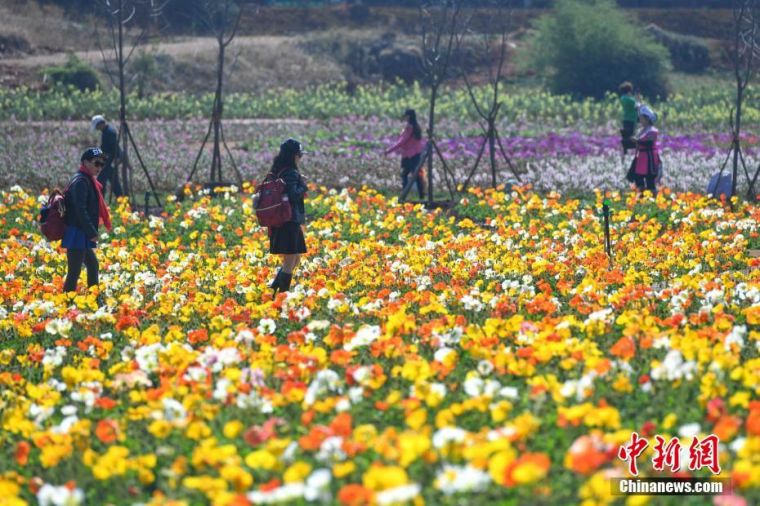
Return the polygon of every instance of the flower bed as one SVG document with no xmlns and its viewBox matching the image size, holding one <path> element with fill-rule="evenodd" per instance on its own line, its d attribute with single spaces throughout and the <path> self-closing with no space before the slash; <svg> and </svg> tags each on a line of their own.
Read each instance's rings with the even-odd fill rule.
<svg viewBox="0 0 760 506">
<path fill-rule="evenodd" d="M 225 132 L 244 179 L 257 179 L 266 173 L 281 141 L 289 136 L 298 137 L 309 152 L 303 162 L 305 176 L 314 184 L 338 187 L 367 185 L 377 189 L 397 191 L 401 185 L 398 156 L 384 157 L 383 150 L 392 144 L 400 130 L 399 122 L 380 118 L 362 119 L 350 117 L 327 121 L 257 120 L 227 121 Z M 628 185 L 624 178 L 626 168 L 620 162 L 619 136 L 615 134 L 616 125 L 584 129 L 584 134 L 569 128 L 557 131 L 531 124 L 512 125 L 504 123 L 500 129 L 505 149 L 523 175 L 522 182 L 532 184 L 538 189 L 591 193 L 595 188 L 624 190 Z M 0 122 L 0 187 L 17 184 L 39 190 L 64 185 L 76 167 L 81 150 L 100 141 L 87 132 L 88 123 L 51 122 L 47 123 Z M 207 129 L 206 121 L 149 121 L 132 123 L 131 129 L 154 181 L 160 190 L 173 192 L 186 180 Z M 730 140 L 725 134 L 710 132 L 665 132 L 660 142 L 664 163 L 664 184 L 678 191 L 704 191 L 711 174 L 719 170 L 725 159 Z M 444 157 L 451 162 L 459 182 L 464 181 L 476 157 L 481 141 L 478 132 L 465 129 L 460 122 L 441 120 L 439 127 L 439 144 Z M 749 170 L 754 171 L 760 161 L 758 136 L 748 133 L 743 139 Z M 486 186 L 491 184 L 490 170 L 485 156 L 473 183 Z M 515 179 L 499 154 L 497 181 L 504 183 Z M 138 165 L 134 174 L 138 197 L 147 189 L 147 183 Z M 206 180 L 210 159 L 207 152 L 201 159 L 196 181 Z M 436 188 L 444 189 L 440 169 L 436 168 Z M 233 180 L 233 170 L 225 158 L 225 177 Z M 742 174 L 740 191 L 746 182 Z"/>
<path fill-rule="evenodd" d="M 94 292 L 69 299 L 60 293 L 65 257 L 37 234 L 32 221 L 40 199 L 18 188 L 0 192 L 0 273 L 0 442 L 0 497 L 9 503 L 72 504 L 264 504 L 611 504 L 609 477 L 623 475 L 627 466 L 614 455 L 632 433 L 690 436 L 711 433 L 719 435 L 722 472 L 750 504 L 760 499 L 760 271 L 745 250 L 758 242 L 758 208 L 740 204 L 734 213 L 697 195 L 662 192 L 657 200 L 611 193 L 614 264 L 608 267 L 597 210 L 603 195 L 580 201 L 551 192 L 543 197 L 526 190 L 470 192 L 461 203 L 459 220 L 386 198 L 372 190 L 331 191 L 311 185 L 308 202 L 307 254 L 298 270 L 293 291 L 273 298 L 264 283 L 274 274 L 265 234 L 252 220 L 250 192 L 170 203 L 164 216 L 145 220 L 121 207 L 115 210 L 113 233 L 100 238 L 101 287 L 106 306 L 97 309 Z M 643 475 L 655 474 L 643 457 L 638 464 Z"/>
</svg>

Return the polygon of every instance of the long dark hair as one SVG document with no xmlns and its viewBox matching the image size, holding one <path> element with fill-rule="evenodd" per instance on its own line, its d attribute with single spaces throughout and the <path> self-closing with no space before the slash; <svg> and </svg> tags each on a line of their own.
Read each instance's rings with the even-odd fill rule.
<svg viewBox="0 0 760 506">
<path fill-rule="evenodd" d="M 297 169 L 296 159 L 296 154 L 287 154 L 279 153 L 274 159 L 271 170 L 272 173 L 277 174 L 289 169 Z"/>
<path fill-rule="evenodd" d="M 413 128 L 413 135 L 415 139 L 421 139 L 422 135 L 421 129 L 418 123 L 415 110 L 413 109 L 407 109 L 404 114 L 409 117 L 409 124 L 411 124 Z"/>
</svg>

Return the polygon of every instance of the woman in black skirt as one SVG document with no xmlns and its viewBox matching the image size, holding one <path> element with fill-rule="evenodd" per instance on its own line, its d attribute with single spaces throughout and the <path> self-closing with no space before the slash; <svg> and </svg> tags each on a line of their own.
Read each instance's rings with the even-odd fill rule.
<svg viewBox="0 0 760 506">
<path fill-rule="evenodd" d="M 307 251 L 303 232 L 303 226 L 305 222 L 304 196 L 307 190 L 306 184 L 298 171 L 298 164 L 303 154 L 302 145 L 294 139 L 290 138 L 281 144 L 279 153 L 275 158 L 270 172 L 285 182 L 289 201 L 292 208 L 292 220 L 279 227 L 273 227 L 269 228 L 270 244 L 270 253 L 282 255 L 282 264 L 275 278 L 269 286 L 276 291 L 289 291 L 292 279 L 292 274 L 299 262 L 301 255 Z"/>
</svg>

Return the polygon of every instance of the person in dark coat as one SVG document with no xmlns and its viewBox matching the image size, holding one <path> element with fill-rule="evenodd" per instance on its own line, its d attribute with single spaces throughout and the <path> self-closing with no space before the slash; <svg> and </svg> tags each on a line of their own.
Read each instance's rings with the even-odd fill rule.
<svg viewBox="0 0 760 506">
<path fill-rule="evenodd" d="M 81 157 L 81 164 L 79 170 L 71 179 L 64 197 L 65 212 L 64 219 L 66 227 L 61 244 L 67 251 L 67 273 L 63 288 L 64 292 L 75 292 L 83 263 L 86 267 L 88 286 L 98 285 L 98 263 L 94 250 L 97 244 L 99 222 L 103 222 L 107 229 L 111 229 L 110 215 L 102 194 L 102 186 L 96 178 L 105 164 L 105 156 L 99 148 L 93 147 L 87 149 Z"/>
<path fill-rule="evenodd" d="M 302 145 L 294 139 L 290 138 L 281 144 L 279 152 L 275 158 L 270 172 L 274 177 L 283 179 L 286 185 L 286 189 L 292 210 L 292 219 L 280 227 L 273 227 L 269 228 L 270 246 L 270 253 L 281 255 L 282 263 L 275 278 L 269 285 L 275 291 L 288 291 L 291 285 L 293 272 L 300 260 L 301 255 L 307 252 L 304 236 L 303 227 L 305 220 L 305 214 L 304 197 L 307 190 L 307 186 L 298 169 L 298 165 L 303 155 Z"/>
<path fill-rule="evenodd" d="M 98 180 L 103 187 L 103 192 L 105 193 L 106 184 L 110 181 L 113 194 L 117 197 L 122 196 L 123 192 L 115 165 L 115 161 L 119 159 L 121 155 L 118 140 L 118 133 L 115 127 L 107 122 L 105 118 L 101 115 L 95 115 L 91 121 L 91 128 L 95 131 L 101 131 L 101 149 L 105 156 L 105 165 L 99 175 Z"/>
</svg>

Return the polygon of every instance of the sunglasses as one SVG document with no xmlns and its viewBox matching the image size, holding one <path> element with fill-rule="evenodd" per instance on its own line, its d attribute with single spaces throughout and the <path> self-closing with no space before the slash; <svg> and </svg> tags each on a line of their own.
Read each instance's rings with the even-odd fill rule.
<svg viewBox="0 0 760 506">
<path fill-rule="evenodd" d="M 96 160 L 92 162 L 93 164 L 94 165 L 98 167 L 103 167 L 105 164 L 105 162 L 101 160 Z"/>
</svg>

